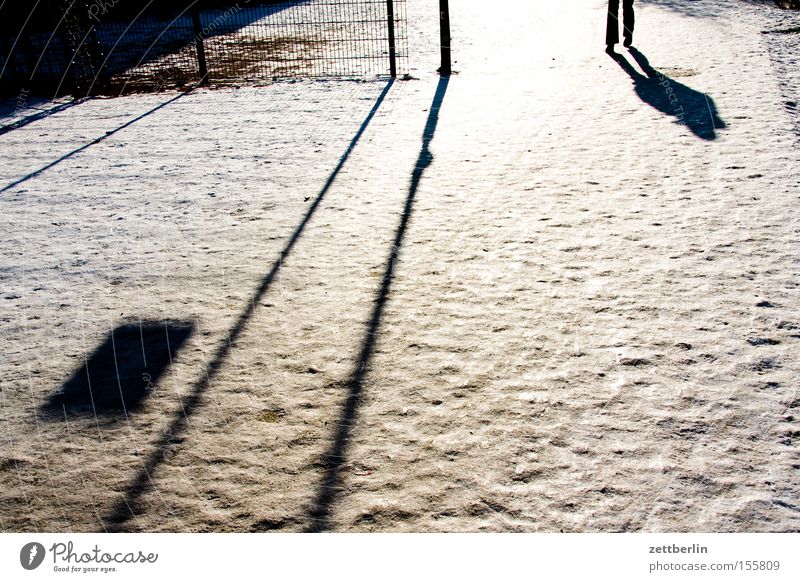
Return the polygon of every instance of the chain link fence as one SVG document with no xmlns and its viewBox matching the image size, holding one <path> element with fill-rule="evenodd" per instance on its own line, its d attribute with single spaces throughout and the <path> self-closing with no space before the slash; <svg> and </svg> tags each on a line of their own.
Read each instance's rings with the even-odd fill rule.
<svg viewBox="0 0 800 582">
<path fill-rule="evenodd" d="M 4 94 L 14 94 L 22 90 L 55 94 L 81 94 L 167 88 L 200 81 L 220 82 L 318 77 L 358 78 L 401 75 L 408 70 L 408 50 L 405 0 L 319 0 L 271 1 L 242 0 L 235 2 L 216 0 L 41 0 L 35 3 L 3 3 L 0 7 L 0 85 Z"/>
</svg>

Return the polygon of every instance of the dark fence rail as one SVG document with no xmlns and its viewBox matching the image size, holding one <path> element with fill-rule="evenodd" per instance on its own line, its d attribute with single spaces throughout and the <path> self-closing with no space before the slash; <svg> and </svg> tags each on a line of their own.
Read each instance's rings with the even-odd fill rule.
<svg viewBox="0 0 800 582">
<path fill-rule="evenodd" d="M 200 81 L 235 81 L 313 77 L 367 77 L 407 73 L 408 61 L 405 0 L 303 0 L 270 2 L 250 0 L 236 2 L 213 0 L 42 0 L 39 4 L 3 3 L 0 9 L 0 85 L 2 93 L 12 95 L 24 91 L 56 95 L 66 93 L 85 94 L 98 92 L 165 88 Z"/>
</svg>

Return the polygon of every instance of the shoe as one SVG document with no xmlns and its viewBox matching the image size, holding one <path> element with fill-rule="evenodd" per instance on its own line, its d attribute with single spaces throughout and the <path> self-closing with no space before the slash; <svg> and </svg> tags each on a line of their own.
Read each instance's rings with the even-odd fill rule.
<svg viewBox="0 0 800 582">
<path fill-rule="evenodd" d="M 607 44 L 606 47 L 605 52 L 610 55 L 615 54 L 616 54 L 614 48 L 614 44 Z"/>
<path fill-rule="evenodd" d="M 632 46 L 632 37 L 627 37 L 624 39 L 623 46 L 627 48 L 628 48 Z"/>
</svg>

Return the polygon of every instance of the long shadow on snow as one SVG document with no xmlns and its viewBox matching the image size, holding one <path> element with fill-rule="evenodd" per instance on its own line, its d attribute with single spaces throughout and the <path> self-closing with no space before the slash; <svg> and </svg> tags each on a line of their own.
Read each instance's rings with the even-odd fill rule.
<svg viewBox="0 0 800 582">
<path fill-rule="evenodd" d="M 374 354 L 376 338 L 381 326 L 383 312 L 391 290 L 391 286 L 399 255 L 413 210 L 415 198 L 424 171 L 434 161 L 429 147 L 437 127 L 438 117 L 449 82 L 449 77 L 441 77 L 439 81 L 423 134 L 421 150 L 410 180 L 409 189 L 404 208 L 386 264 L 381 286 L 377 294 L 372 314 L 368 322 L 360 352 L 347 384 L 349 391 L 338 424 L 338 430 L 330 448 L 323 458 L 325 473 L 309 516 L 311 523 L 306 531 L 311 532 L 320 532 L 330 529 L 329 519 L 332 507 L 341 488 L 340 479 L 340 470 L 346 459 L 353 427 L 357 420 L 365 378 Z"/>
<path fill-rule="evenodd" d="M 60 103 L 44 100 L 46 99 L 36 99 L 35 103 L 26 104 L 26 109 L 32 109 L 35 107 L 41 107 L 33 113 L 31 113 L 13 122 L 0 126 L 0 136 L 65 110 L 89 100 L 90 99 L 74 99 Z M 18 111 L 12 100 L 8 102 L 13 106 L 0 108 L 0 115 L 13 115 Z M 41 108 L 44 103 L 50 104 L 48 108 Z"/>
<path fill-rule="evenodd" d="M 202 377 L 195 382 L 189 395 L 183 400 L 181 411 L 172 422 L 159 441 L 153 445 L 152 451 L 131 483 L 126 487 L 122 499 L 105 518 L 109 523 L 106 531 L 125 531 L 127 521 L 137 515 L 140 497 L 153 486 L 153 476 L 163 458 L 160 451 L 185 430 L 189 418 L 202 404 L 205 393 L 222 368 L 230 352 L 272 284 L 284 261 L 289 255 L 317 210 L 393 85 L 393 80 L 389 80 L 374 105 L 319 193 L 294 231 L 279 256 L 254 292 L 250 301 L 216 351 Z"/>
<path fill-rule="evenodd" d="M 139 121 L 183 97 L 187 93 L 182 93 L 141 114 L 118 127 L 112 130 L 108 131 L 103 135 L 76 149 L 64 155 L 52 162 L 14 181 L 0 189 L 0 194 L 4 193 L 38 176 L 44 172 L 82 152 Z"/>
</svg>

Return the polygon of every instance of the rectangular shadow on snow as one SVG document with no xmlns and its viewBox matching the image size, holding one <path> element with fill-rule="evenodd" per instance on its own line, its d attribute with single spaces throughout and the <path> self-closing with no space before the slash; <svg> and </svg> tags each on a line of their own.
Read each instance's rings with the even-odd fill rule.
<svg viewBox="0 0 800 582">
<path fill-rule="evenodd" d="M 106 416 L 126 415 L 139 409 L 144 403 L 172 362 L 176 354 L 188 340 L 194 331 L 194 323 L 181 321 L 145 321 L 138 323 L 128 323 L 120 325 L 110 332 L 99 346 L 49 400 L 39 412 L 44 419 L 58 419 L 68 412 L 81 415 Z"/>
</svg>

